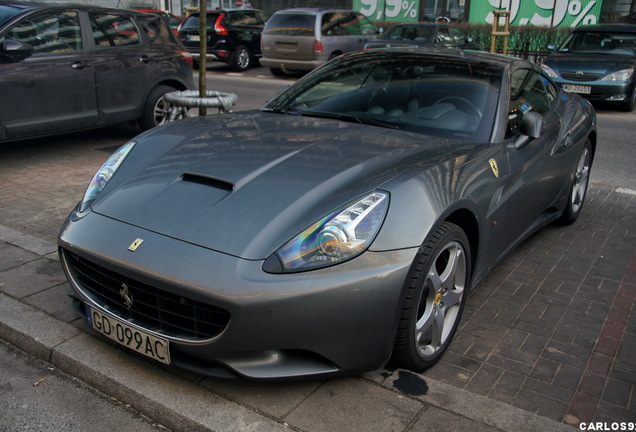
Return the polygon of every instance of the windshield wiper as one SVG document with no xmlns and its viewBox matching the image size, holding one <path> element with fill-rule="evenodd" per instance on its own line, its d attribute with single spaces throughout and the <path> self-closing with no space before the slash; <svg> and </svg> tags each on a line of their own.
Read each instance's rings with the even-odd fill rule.
<svg viewBox="0 0 636 432">
<path fill-rule="evenodd" d="M 352 123 L 364 124 L 371 125 L 393 129 L 399 129 L 399 126 L 393 123 L 385 121 L 370 118 L 362 117 L 355 116 L 350 114 L 336 113 L 323 112 L 311 111 L 302 111 L 299 115 L 310 117 L 333 119 L 339 120 Z"/>
<path fill-rule="evenodd" d="M 288 115 L 297 116 L 301 114 L 301 111 L 295 110 L 290 110 L 286 108 L 282 107 L 276 107 L 272 108 L 261 108 L 260 111 L 265 112 L 279 114 L 283 114 Z"/>
</svg>

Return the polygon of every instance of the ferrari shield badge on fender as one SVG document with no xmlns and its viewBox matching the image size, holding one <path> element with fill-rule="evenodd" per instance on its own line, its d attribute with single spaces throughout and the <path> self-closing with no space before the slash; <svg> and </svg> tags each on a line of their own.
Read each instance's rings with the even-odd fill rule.
<svg viewBox="0 0 636 432">
<path fill-rule="evenodd" d="M 129 246 L 128 250 L 133 252 L 137 250 L 138 247 L 142 244 L 144 240 L 140 238 L 138 238 Z"/>
<path fill-rule="evenodd" d="M 489 162 L 491 168 L 496 178 L 500 177 L 499 176 L 498 164 L 497 163 L 495 159 L 490 159 Z"/>
</svg>

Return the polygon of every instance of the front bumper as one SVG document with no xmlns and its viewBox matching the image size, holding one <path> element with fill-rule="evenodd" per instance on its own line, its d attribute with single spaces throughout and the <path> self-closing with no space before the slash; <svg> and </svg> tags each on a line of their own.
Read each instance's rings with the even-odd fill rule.
<svg viewBox="0 0 636 432">
<path fill-rule="evenodd" d="M 76 274 L 69 257 L 75 256 L 99 266 L 114 274 L 155 287 L 162 292 L 182 298 L 184 302 L 196 301 L 228 312 L 231 318 L 218 334 L 211 337 L 185 337 L 155 328 L 143 328 L 148 332 L 170 340 L 170 355 L 173 365 L 205 374 L 219 376 L 236 375 L 253 378 L 285 378 L 303 376 L 332 375 L 377 369 L 387 361 L 391 352 L 400 311 L 404 282 L 417 249 L 383 252 L 367 252 L 353 260 L 330 268 L 302 273 L 282 275 L 267 274 L 261 270 L 262 261 L 245 260 L 153 233 L 91 212 L 80 219 L 73 213 L 63 227 L 58 241 L 62 263 L 73 289 L 71 295 L 80 313 L 84 312 L 83 303 L 117 315 L 116 308 L 104 308 Z M 134 252 L 127 250 L 133 241 L 142 238 L 144 243 Z M 127 319 L 123 304 L 119 319 Z"/>
<path fill-rule="evenodd" d="M 313 60 L 305 61 L 281 58 L 270 58 L 263 56 L 260 60 L 260 66 L 291 71 L 310 71 L 320 66 L 328 61 L 328 57 L 319 57 Z"/>
<path fill-rule="evenodd" d="M 593 102 L 608 102 L 623 103 L 629 100 L 634 91 L 634 84 L 623 82 L 603 82 L 599 80 L 593 81 L 578 81 L 568 80 L 561 78 L 553 78 L 553 80 L 559 87 L 563 89 L 568 86 L 589 87 L 590 93 L 580 92 L 576 92 L 583 97 Z"/>
</svg>

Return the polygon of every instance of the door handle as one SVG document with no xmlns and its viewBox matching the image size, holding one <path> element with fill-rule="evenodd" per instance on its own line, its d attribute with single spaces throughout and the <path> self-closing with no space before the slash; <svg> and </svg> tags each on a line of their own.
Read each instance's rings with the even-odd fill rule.
<svg viewBox="0 0 636 432">
<path fill-rule="evenodd" d="M 77 70 L 82 70 L 91 66 L 91 64 L 90 62 L 80 61 L 76 61 L 71 64 L 71 68 Z"/>
</svg>

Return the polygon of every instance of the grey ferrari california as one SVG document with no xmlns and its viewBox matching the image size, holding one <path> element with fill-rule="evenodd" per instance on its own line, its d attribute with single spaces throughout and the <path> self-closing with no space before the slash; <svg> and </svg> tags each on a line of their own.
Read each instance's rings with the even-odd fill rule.
<svg viewBox="0 0 636 432">
<path fill-rule="evenodd" d="M 581 96 L 562 92 L 541 69 L 529 61 L 480 52 L 442 50 L 392 49 L 357 52 L 337 58 L 294 83 L 259 110 L 189 118 L 152 129 L 126 143 L 102 165 L 59 234 L 59 256 L 69 280 L 74 307 L 97 332 L 153 360 L 210 375 L 272 379 L 343 374 L 378 369 L 390 360 L 397 366 L 420 372 L 439 360 L 456 332 L 469 292 L 519 243 L 549 222 L 574 223 L 582 209 L 597 139 L 595 111 Z"/>
</svg>

